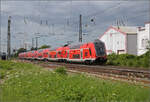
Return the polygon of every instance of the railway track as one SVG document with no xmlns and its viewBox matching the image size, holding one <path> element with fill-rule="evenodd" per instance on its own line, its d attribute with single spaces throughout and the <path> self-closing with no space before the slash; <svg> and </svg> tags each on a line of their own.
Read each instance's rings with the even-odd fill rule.
<svg viewBox="0 0 150 102">
<path fill-rule="evenodd" d="M 35 61 L 28 61 L 26 62 L 31 62 L 35 64 L 38 64 L 44 67 L 49 68 L 56 68 L 60 66 L 65 66 L 69 72 L 78 73 L 82 73 L 82 72 L 86 73 L 90 75 L 95 75 L 93 76 L 100 77 L 106 79 L 120 80 L 127 81 L 133 83 L 142 83 L 149 86 L 150 84 L 150 70 L 148 69 L 142 69 L 128 68 L 122 67 L 124 68 L 117 66 L 113 66 L 91 65 L 75 64 L 65 63 L 55 62 L 51 62 Z"/>
</svg>

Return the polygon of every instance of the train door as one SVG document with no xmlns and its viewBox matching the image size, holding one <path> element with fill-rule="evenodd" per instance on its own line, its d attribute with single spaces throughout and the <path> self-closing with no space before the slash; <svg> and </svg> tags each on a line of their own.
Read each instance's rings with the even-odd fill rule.
<svg viewBox="0 0 150 102">
<path fill-rule="evenodd" d="M 57 58 L 61 58 L 62 54 L 61 55 L 62 52 L 60 51 L 62 50 L 58 51 L 57 56 Z"/>
<path fill-rule="evenodd" d="M 50 50 L 46 49 L 43 51 L 43 58 L 46 58 L 44 59 L 48 58 L 48 51 Z"/>
<path fill-rule="evenodd" d="M 64 58 L 67 58 L 68 56 L 68 52 L 65 50 L 62 51 L 62 56 L 60 57 Z"/>
<path fill-rule="evenodd" d="M 35 59 L 39 58 L 38 57 L 38 51 L 35 51 Z"/>
<path fill-rule="evenodd" d="M 87 59 L 91 58 L 91 49 L 86 48 L 88 49 L 83 49 L 83 59 Z"/>
<path fill-rule="evenodd" d="M 49 56 L 49 58 L 53 59 L 57 58 L 57 55 L 56 51 L 50 51 Z"/>
<path fill-rule="evenodd" d="M 43 55 L 42 52 L 43 54 L 43 50 L 39 50 L 38 53 L 38 59 L 42 59 Z"/>
</svg>

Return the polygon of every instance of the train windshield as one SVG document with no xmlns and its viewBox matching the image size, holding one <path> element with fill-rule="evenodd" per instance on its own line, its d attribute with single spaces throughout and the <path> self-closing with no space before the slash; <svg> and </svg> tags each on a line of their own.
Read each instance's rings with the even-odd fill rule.
<svg viewBox="0 0 150 102">
<path fill-rule="evenodd" d="M 96 53 L 97 56 L 104 56 L 105 54 L 105 47 L 104 43 L 99 40 L 97 40 L 94 42 Z"/>
</svg>

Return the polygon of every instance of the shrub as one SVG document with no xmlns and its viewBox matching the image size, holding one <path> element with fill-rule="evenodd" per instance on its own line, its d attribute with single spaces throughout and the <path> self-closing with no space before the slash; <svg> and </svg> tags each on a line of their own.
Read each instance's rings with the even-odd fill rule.
<svg viewBox="0 0 150 102">
<path fill-rule="evenodd" d="M 149 67 L 149 58 L 146 57 L 141 60 L 142 62 L 142 67 Z"/>
<path fill-rule="evenodd" d="M 118 65 L 122 66 L 137 67 L 143 67 L 148 68 L 149 67 L 150 59 L 149 61 L 150 55 L 150 51 L 148 51 L 148 52 L 140 56 L 138 56 L 127 54 L 122 54 L 118 55 L 113 53 L 113 54 L 107 56 L 108 59 L 106 64 L 111 65 Z"/>
<path fill-rule="evenodd" d="M 133 66 L 136 67 L 140 67 L 141 66 L 141 62 L 136 59 L 137 60 L 133 61 Z"/>
<path fill-rule="evenodd" d="M 126 58 L 128 59 L 132 59 L 137 58 L 135 57 L 137 56 L 133 55 L 126 54 Z"/>
<path fill-rule="evenodd" d="M 67 73 L 67 72 L 66 68 L 62 66 L 63 67 L 59 67 L 54 70 L 56 73 L 66 75 Z"/>
<path fill-rule="evenodd" d="M 127 64 L 127 60 L 120 60 L 120 65 L 122 66 L 126 66 Z"/>
<path fill-rule="evenodd" d="M 120 61 L 118 59 L 113 61 L 114 65 L 120 65 Z"/>
<path fill-rule="evenodd" d="M 110 65 L 114 65 L 115 64 L 116 66 L 118 62 L 114 62 L 117 60 L 118 56 L 117 54 L 113 53 L 112 54 L 107 56 L 107 60 L 108 59 L 106 63 L 106 64 Z"/>
<path fill-rule="evenodd" d="M 133 67 L 133 62 L 134 61 L 130 60 L 127 62 L 127 66 L 131 67 L 132 65 Z"/>
</svg>

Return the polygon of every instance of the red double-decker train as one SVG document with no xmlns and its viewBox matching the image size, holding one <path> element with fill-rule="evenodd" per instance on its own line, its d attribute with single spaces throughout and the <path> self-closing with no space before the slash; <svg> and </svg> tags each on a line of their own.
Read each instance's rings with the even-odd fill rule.
<svg viewBox="0 0 150 102">
<path fill-rule="evenodd" d="M 82 44 L 70 45 L 65 45 L 65 46 L 53 49 L 50 48 L 37 50 L 35 51 L 30 51 L 18 54 L 20 59 L 37 60 L 47 60 L 51 61 L 68 62 L 76 62 L 88 64 L 97 63 L 105 63 L 107 60 L 105 45 L 102 41 L 98 40 L 96 40 L 93 42 L 86 43 Z"/>
</svg>

